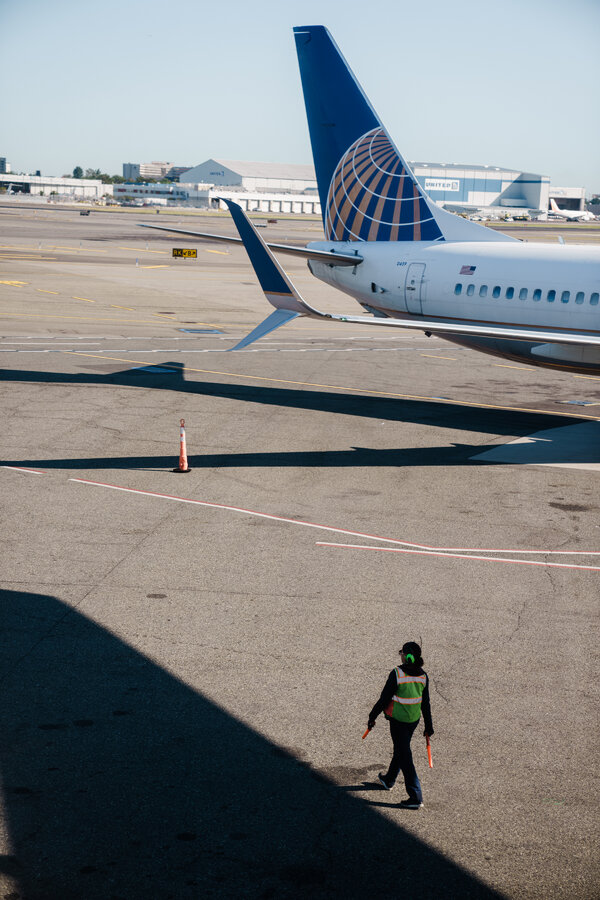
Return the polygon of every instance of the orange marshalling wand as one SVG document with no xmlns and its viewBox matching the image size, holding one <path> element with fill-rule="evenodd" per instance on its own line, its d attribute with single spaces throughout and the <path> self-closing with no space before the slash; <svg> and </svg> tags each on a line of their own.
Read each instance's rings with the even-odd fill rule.
<svg viewBox="0 0 600 900">
<path fill-rule="evenodd" d="M 430 740 L 429 735 L 426 735 L 426 742 L 428 759 L 429 767 L 433 768 L 432 754 L 431 751 Z"/>
<path fill-rule="evenodd" d="M 372 729 L 368 728 L 367 729 L 362 736 L 363 741 L 366 737 L 367 737 L 370 732 L 370 730 Z"/>
</svg>

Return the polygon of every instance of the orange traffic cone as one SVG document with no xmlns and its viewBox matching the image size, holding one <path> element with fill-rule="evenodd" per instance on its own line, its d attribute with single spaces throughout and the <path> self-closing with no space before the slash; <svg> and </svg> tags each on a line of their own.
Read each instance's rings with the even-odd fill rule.
<svg viewBox="0 0 600 900">
<path fill-rule="evenodd" d="M 185 430 L 185 419 L 180 419 L 180 443 L 179 466 L 172 471 L 176 473 L 187 473 L 192 470 L 188 467 Z"/>
</svg>

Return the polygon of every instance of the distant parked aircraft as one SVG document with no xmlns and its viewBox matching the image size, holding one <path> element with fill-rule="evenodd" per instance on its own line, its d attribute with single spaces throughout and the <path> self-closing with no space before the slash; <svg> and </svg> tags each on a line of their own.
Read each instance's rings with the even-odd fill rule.
<svg viewBox="0 0 600 900">
<path fill-rule="evenodd" d="M 556 217 L 571 221 L 592 221 L 596 220 L 596 216 L 590 212 L 583 210 L 570 210 L 562 209 L 558 207 L 554 198 L 551 198 L 549 216 L 553 218 Z"/>
</svg>

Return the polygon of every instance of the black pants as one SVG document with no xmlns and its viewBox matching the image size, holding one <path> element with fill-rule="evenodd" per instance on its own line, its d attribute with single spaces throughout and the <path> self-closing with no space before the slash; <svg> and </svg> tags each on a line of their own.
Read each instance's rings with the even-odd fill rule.
<svg viewBox="0 0 600 900">
<path fill-rule="evenodd" d="M 411 800 L 422 803 L 422 792 L 420 783 L 414 766 L 410 744 L 412 736 L 419 722 L 407 723 L 390 718 L 389 722 L 394 751 L 388 771 L 384 777 L 386 782 L 391 785 L 395 782 L 400 771 L 402 771 L 408 795 Z"/>
</svg>

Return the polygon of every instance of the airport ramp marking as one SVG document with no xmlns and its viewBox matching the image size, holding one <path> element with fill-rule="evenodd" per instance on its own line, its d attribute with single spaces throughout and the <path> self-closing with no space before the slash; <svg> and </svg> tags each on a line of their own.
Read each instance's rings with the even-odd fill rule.
<svg viewBox="0 0 600 900">
<path fill-rule="evenodd" d="M 326 542 L 317 542 L 317 546 L 341 549 L 366 550 L 372 550 L 396 553 L 413 554 L 461 559 L 466 559 L 478 561 L 489 561 L 510 564 L 557 568 L 575 570 L 600 571 L 600 566 L 586 566 L 568 563 L 557 563 L 542 561 L 512 559 L 505 557 L 495 557 L 479 555 L 471 555 L 438 551 L 417 550 L 413 549 L 371 546 L 363 545 L 341 544 Z"/>
<path fill-rule="evenodd" d="M 121 247 L 116 248 L 118 249 L 129 250 L 137 252 L 142 252 L 159 254 L 166 255 L 169 251 L 164 251 L 149 249 L 138 247 L 135 248 L 131 247 Z"/>
<path fill-rule="evenodd" d="M 114 322 L 122 324 L 126 323 L 133 324 L 166 324 L 167 323 L 156 323 L 152 320 L 140 320 L 138 319 L 132 320 L 113 317 L 97 316 L 83 316 L 52 314 L 33 314 L 4 312 L 0 312 L 0 317 L 33 318 L 37 320 L 50 319 L 64 319 L 81 321 L 102 322 Z"/>
<path fill-rule="evenodd" d="M 0 245 L 0 250 L 8 250 L 17 252 L 20 251 L 28 252 L 30 253 L 35 251 L 35 247 L 28 247 L 9 245 Z M 38 250 L 41 250 L 41 247 L 38 247 Z"/>
<path fill-rule="evenodd" d="M 2 465 L 1 468 L 2 468 L 38 475 L 46 475 L 47 473 L 43 471 L 31 469 L 23 467 L 6 465 Z"/>
<path fill-rule="evenodd" d="M 84 298 L 76 296 L 72 296 L 72 299 L 81 300 L 86 302 L 90 302 L 92 303 L 96 302 L 95 300 L 87 298 Z"/>
<path fill-rule="evenodd" d="M 494 409 L 504 411 L 515 411 L 560 417 L 567 417 L 600 421 L 600 417 L 577 413 L 570 413 L 561 411 L 496 405 L 464 400 L 455 400 L 448 398 L 414 395 L 388 391 L 382 391 L 353 387 L 279 379 L 270 377 L 195 368 L 185 366 L 185 371 L 236 378 L 291 385 L 346 391 L 352 393 L 359 393 L 371 395 L 432 402 L 438 402 L 475 408 Z M 146 361 L 134 360 L 112 357 L 103 357 L 107 359 L 129 363 L 135 362 L 141 365 L 151 364 Z M 90 356 L 90 354 L 76 353 L 72 351 L 75 355 Z"/>
<path fill-rule="evenodd" d="M 438 547 L 379 536 L 347 529 L 296 519 L 225 504 L 188 498 L 156 492 L 122 486 L 85 479 L 70 477 L 69 481 L 87 485 L 101 487 L 118 491 L 205 507 L 224 510 L 308 528 L 316 529 L 399 545 L 412 550 L 437 555 L 460 555 L 468 559 L 477 558 L 468 554 L 493 553 L 504 553 L 573 556 L 600 556 L 600 551 L 543 550 L 492 548 L 448 548 Z M 364 549 L 394 549 L 372 547 Z M 536 565 L 551 565 L 541 562 Z M 496 557 L 489 557 L 496 562 Z"/>
<path fill-rule="evenodd" d="M 54 250 L 58 249 L 76 252 L 86 251 L 85 252 L 107 253 L 109 251 L 102 249 L 94 249 L 86 247 L 80 247 L 78 248 L 74 247 L 70 247 L 55 245 L 50 245 L 45 249 L 50 249 Z"/>
</svg>

